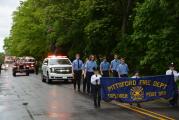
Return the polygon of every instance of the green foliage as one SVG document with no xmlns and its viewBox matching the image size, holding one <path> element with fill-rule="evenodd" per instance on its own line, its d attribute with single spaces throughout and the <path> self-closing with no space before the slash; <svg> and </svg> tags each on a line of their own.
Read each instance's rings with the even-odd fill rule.
<svg viewBox="0 0 179 120">
<path fill-rule="evenodd" d="M 41 60 L 50 53 L 59 54 L 65 54 L 71 57 L 77 52 L 78 52 L 85 56 L 90 54 L 103 55 L 109 55 L 115 53 L 117 53 L 127 58 L 127 62 L 129 65 L 131 70 L 141 69 L 143 73 L 152 74 L 164 73 L 167 63 L 174 62 L 179 66 L 179 33 L 178 35 L 179 29 L 179 2 L 176 0 L 171 1 L 163 0 L 135 0 L 137 1 L 129 0 L 27 0 L 21 4 L 19 8 L 13 13 L 13 24 L 10 35 L 9 37 L 5 38 L 4 43 L 5 43 L 4 48 L 7 54 L 19 56 L 29 55 Z"/>
<path fill-rule="evenodd" d="M 5 58 L 4 54 L 5 53 L 0 53 L 0 64 L 4 63 L 4 56 Z"/>
<path fill-rule="evenodd" d="M 179 31 L 177 23 L 178 19 L 177 20 L 178 16 L 175 11 L 179 11 L 177 5 L 175 8 L 175 5 L 179 4 L 179 2 L 177 1 L 172 1 L 162 0 L 158 1 L 152 0 L 147 0 L 143 3 L 138 5 L 136 9 L 136 15 L 133 23 L 134 31 L 134 32 L 132 36 L 132 41 L 134 46 L 139 46 L 139 49 L 136 49 L 136 54 L 139 53 L 141 57 L 139 59 L 140 65 L 144 66 L 145 69 L 147 68 L 145 66 L 149 66 L 150 71 L 152 71 L 156 73 L 160 73 L 167 69 L 167 65 L 171 62 L 178 64 L 179 59 L 178 57 L 179 53 L 178 48 L 177 48 L 179 44 L 178 33 Z M 140 49 L 144 51 L 141 53 Z"/>
</svg>

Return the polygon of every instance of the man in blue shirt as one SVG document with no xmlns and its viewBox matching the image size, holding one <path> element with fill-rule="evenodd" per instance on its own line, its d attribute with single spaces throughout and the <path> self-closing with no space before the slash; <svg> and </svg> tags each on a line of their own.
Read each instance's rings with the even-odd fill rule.
<svg viewBox="0 0 179 120">
<path fill-rule="evenodd" d="M 119 77 L 128 77 L 128 70 L 129 72 L 128 66 L 125 62 L 125 59 L 123 58 L 121 58 L 121 64 L 119 64 L 117 69 Z"/>
<path fill-rule="evenodd" d="M 80 60 L 80 55 L 78 54 L 76 54 L 76 58 L 73 62 L 72 64 L 73 68 L 74 79 L 73 84 L 74 82 L 74 90 L 76 90 L 76 84 L 78 84 L 78 91 L 80 91 L 81 78 L 82 74 L 83 64 L 82 60 Z"/>
<path fill-rule="evenodd" d="M 94 71 L 94 68 L 97 68 L 97 63 L 96 63 L 94 55 L 91 55 L 85 66 L 85 70 L 87 82 L 87 93 L 90 94 L 91 92 L 91 77 L 94 73 L 93 69 Z"/>
<path fill-rule="evenodd" d="M 100 65 L 100 70 L 103 77 L 109 77 L 109 75 L 110 65 L 108 61 L 107 63 L 106 55 L 103 59 L 103 60 Z"/>
<path fill-rule="evenodd" d="M 111 61 L 111 65 L 110 68 L 112 72 L 113 76 L 114 77 L 118 77 L 118 75 L 117 68 L 120 63 L 120 60 L 118 60 L 118 55 L 116 53 L 114 56 L 114 60 Z"/>
</svg>

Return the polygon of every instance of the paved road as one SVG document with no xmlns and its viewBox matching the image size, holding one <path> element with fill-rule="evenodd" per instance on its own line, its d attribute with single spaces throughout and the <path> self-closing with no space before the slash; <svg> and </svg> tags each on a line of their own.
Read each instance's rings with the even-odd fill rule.
<svg viewBox="0 0 179 120">
<path fill-rule="evenodd" d="M 50 85 L 41 82 L 40 74 L 39 76 L 32 74 L 30 76 L 26 76 L 12 77 L 10 69 L 9 71 L 4 72 L 4 70 L 0 76 L 0 120 L 148 120 L 155 119 L 148 115 L 144 115 L 134 110 L 130 110 L 129 108 L 122 105 L 117 105 L 109 103 L 102 102 L 102 106 L 101 109 L 96 109 L 93 107 L 93 103 L 92 99 L 85 94 L 73 91 L 73 86 L 69 82 L 68 84 L 61 82 L 55 82 L 54 84 Z M 165 101 L 158 102 L 146 103 L 142 105 L 145 109 L 160 113 L 179 120 L 178 112 L 178 108 L 173 108 L 169 107 Z"/>
</svg>

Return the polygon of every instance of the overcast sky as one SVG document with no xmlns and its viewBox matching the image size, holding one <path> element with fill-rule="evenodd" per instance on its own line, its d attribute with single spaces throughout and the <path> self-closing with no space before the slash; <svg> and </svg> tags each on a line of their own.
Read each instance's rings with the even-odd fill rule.
<svg viewBox="0 0 179 120">
<path fill-rule="evenodd" d="M 14 12 L 19 5 L 20 5 L 20 1 L 24 1 L 22 0 L 0 0 L 0 52 L 4 51 L 3 50 L 3 42 L 4 38 L 8 36 L 11 28 L 12 22 L 12 16 L 13 10 Z"/>
</svg>

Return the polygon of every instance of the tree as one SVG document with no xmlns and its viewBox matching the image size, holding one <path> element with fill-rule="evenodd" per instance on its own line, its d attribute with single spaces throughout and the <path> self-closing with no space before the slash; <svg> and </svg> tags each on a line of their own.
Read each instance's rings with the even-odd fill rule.
<svg viewBox="0 0 179 120">
<path fill-rule="evenodd" d="M 139 53 L 141 57 L 139 59 L 141 65 L 146 66 L 150 66 L 151 71 L 155 71 L 155 73 L 163 73 L 166 68 L 167 64 L 171 63 L 169 62 L 174 62 L 178 64 L 179 58 L 178 59 L 179 52 L 177 49 L 179 41 L 178 38 L 179 38 L 178 33 L 178 14 L 178 1 L 172 1 L 162 0 L 158 1 L 152 0 L 147 0 L 143 3 L 138 5 L 136 9 L 136 15 L 133 24 L 134 28 L 134 32 L 132 36 L 133 41 L 133 45 L 138 46 L 138 49 L 136 49 L 136 54 Z M 145 52 L 140 52 L 143 50 Z"/>
<path fill-rule="evenodd" d="M 0 64 L 4 63 L 4 57 L 5 57 L 4 53 L 1 52 L 0 55 Z"/>
<path fill-rule="evenodd" d="M 142 70 L 144 74 L 156 74 L 163 73 L 166 68 L 165 66 L 170 62 L 174 62 L 179 65 L 178 49 L 179 43 L 178 37 L 179 27 L 178 21 L 179 11 L 179 2 L 176 0 L 171 1 L 163 0 L 159 1 L 155 0 L 85 0 L 28 0 L 21 3 L 20 7 L 13 13 L 13 25 L 9 37 L 5 38 L 5 43 L 4 48 L 6 52 L 12 55 L 21 56 L 29 55 L 41 60 L 49 54 L 63 54 L 67 55 L 71 58 L 78 52 L 85 56 L 90 54 L 103 55 L 109 55 L 115 53 L 117 53 L 127 58 L 126 60 L 130 67 L 131 71 L 138 69 Z"/>
</svg>

